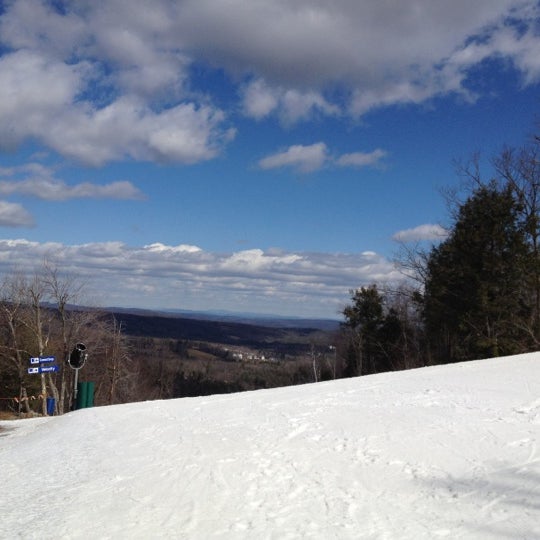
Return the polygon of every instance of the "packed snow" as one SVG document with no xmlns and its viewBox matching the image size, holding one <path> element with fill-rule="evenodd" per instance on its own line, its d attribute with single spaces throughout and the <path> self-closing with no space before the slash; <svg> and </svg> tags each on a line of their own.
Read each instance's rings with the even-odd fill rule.
<svg viewBox="0 0 540 540">
<path fill-rule="evenodd" d="M 63 416 L 0 422 L 0 538 L 79 539 L 396 539 L 540 538 L 540 353 L 254 392 L 138 403 L 76 411 Z"/>
</svg>

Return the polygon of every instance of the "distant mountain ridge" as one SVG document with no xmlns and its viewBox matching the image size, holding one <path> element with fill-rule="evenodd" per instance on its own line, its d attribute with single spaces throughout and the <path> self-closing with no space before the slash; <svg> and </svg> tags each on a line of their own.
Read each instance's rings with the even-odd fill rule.
<svg viewBox="0 0 540 540">
<path fill-rule="evenodd" d="M 333 331 L 339 328 L 340 321 L 332 319 L 320 318 L 287 317 L 276 315 L 271 315 L 251 313 L 240 313 L 225 311 L 201 311 L 177 309 L 163 310 L 158 309 L 126 308 L 110 307 L 105 310 L 115 313 L 124 313 L 145 316 L 154 316 L 221 322 L 235 323 L 247 325 L 260 326 L 271 328 L 291 328 Z"/>
<path fill-rule="evenodd" d="M 202 314 L 187 316 L 182 313 L 174 313 L 135 309 L 109 308 L 108 312 L 112 313 L 121 324 L 123 332 L 127 335 L 142 337 L 149 337 L 208 342 L 230 345 L 238 345 L 259 348 L 285 349 L 289 350 L 306 347 L 315 336 L 337 330 L 338 322 L 333 320 L 330 326 L 327 321 L 319 321 L 299 319 L 246 319 L 232 316 L 226 319 L 217 315 L 204 318 Z"/>
</svg>

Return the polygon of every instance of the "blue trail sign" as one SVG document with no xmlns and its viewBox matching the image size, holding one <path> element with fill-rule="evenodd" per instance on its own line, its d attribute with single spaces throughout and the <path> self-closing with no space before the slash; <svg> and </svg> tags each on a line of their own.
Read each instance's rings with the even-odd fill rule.
<svg viewBox="0 0 540 540">
<path fill-rule="evenodd" d="M 54 356 L 50 356 L 46 357 L 39 357 L 40 364 L 41 363 L 51 363 L 56 361 L 56 357 Z"/>
<path fill-rule="evenodd" d="M 28 374 L 37 374 L 54 372 L 58 372 L 60 368 L 56 365 L 52 365 L 54 366 L 40 366 L 32 367 L 28 368 Z"/>
<path fill-rule="evenodd" d="M 40 366 L 39 368 L 39 372 L 41 373 L 54 372 L 58 372 L 59 370 L 59 366 L 55 365 L 51 365 L 53 366 Z"/>
<path fill-rule="evenodd" d="M 54 356 L 50 356 L 46 357 L 31 357 L 30 360 L 30 364 L 51 363 L 56 361 L 56 357 Z"/>
<path fill-rule="evenodd" d="M 55 365 L 50 365 L 56 361 L 56 356 L 48 356 L 46 357 L 42 356 L 39 357 L 30 357 L 30 363 L 32 367 L 28 368 L 28 374 L 36 374 L 52 372 L 59 372 L 59 366 Z"/>
</svg>

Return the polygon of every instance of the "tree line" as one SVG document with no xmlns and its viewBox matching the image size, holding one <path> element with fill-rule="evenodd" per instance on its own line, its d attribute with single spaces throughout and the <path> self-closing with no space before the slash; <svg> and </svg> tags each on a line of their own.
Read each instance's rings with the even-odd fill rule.
<svg viewBox="0 0 540 540">
<path fill-rule="evenodd" d="M 536 137 L 532 142 L 519 149 L 505 149 L 491 161 L 493 174 L 486 180 L 482 177 L 478 158 L 459 168 L 465 187 L 465 196 L 460 198 L 457 192 L 448 193 L 451 223 L 443 240 L 427 249 L 417 246 L 404 248 L 397 261 L 408 278 L 398 290 L 383 289 L 374 284 L 351 292 L 351 302 L 343 311 L 341 354 L 344 359 L 344 377 L 429 365 L 501 356 L 537 350 L 540 342 L 540 138 Z"/>
<path fill-rule="evenodd" d="M 318 354 L 315 376 L 312 369 L 313 355 L 299 353 L 294 343 L 290 345 L 291 355 L 272 362 L 235 362 L 226 344 L 161 337 L 151 337 L 154 321 L 150 322 L 150 330 L 145 337 L 140 321 L 128 334 L 126 327 L 132 320 L 88 305 L 86 285 L 75 275 L 67 275 L 49 261 L 45 261 L 30 274 L 16 271 L 5 276 L 0 283 L 0 411 L 22 415 L 48 414 L 47 401 L 54 399 L 54 414 L 63 414 L 73 409 L 75 404 L 75 371 L 68 363 L 71 352 L 81 342 L 90 356 L 78 373 L 78 382 L 94 382 L 94 405 L 108 405 L 138 401 L 224 393 L 312 382 L 325 377 L 326 356 Z M 54 358 L 55 362 L 45 365 L 58 369 L 32 374 L 35 369 L 30 358 Z M 253 327 L 255 332 L 262 332 L 261 328 Z"/>
<path fill-rule="evenodd" d="M 0 397 L 12 407 L 15 400 L 17 412 L 46 414 L 46 397 L 54 398 L 56 415 L 70 410 L 74 396 L 74 372 L 66 365 L 69 354 L 77 343 L 84 342 L 93 360 L 85 369 L 97 381 L 96 392 L 104 402 L 114 402 L 116 393 L 129 369 L 129 360 L 126 343 L 119 324 L 113 317 L 96 309 L 79 309 L 75 307 L 82 297 L 85 286 L 74 277 L 62 275 L 57 267 L 46 261 L 31 276 L 18 271 L 6 276 L 0 284 Z M 30 373 L 30 358 L 56 358 L 50 366 L 57 366 L 59 370 L 40 373 Z M 2 408 L 7 408 L 4 402 Z"/>
</svg>

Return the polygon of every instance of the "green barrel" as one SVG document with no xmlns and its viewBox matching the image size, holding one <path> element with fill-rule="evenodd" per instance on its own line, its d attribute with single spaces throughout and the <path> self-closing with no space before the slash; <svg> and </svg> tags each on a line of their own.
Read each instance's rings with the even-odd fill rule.
<svg viewBox="0 0 540 540">
<path fill-rule="evenodd" d="M 79 409 L 86 408 L 88 391 L 88 383 L 84 382 L 79 382 L 77 385 L 77 399 L 76 408 Z"/>
<path fill-rule="evenodd" d="M 87 392 L 86 407 L 93 407 L 94 403 L 94 393 L 95 383 L 93 382 L 87 382 Z"/>
</svg>

